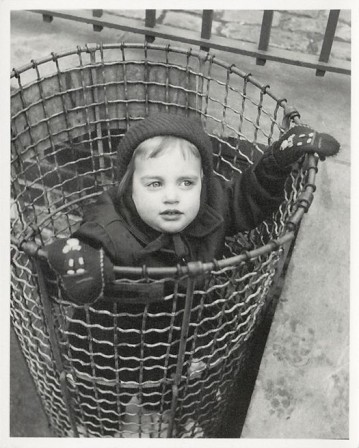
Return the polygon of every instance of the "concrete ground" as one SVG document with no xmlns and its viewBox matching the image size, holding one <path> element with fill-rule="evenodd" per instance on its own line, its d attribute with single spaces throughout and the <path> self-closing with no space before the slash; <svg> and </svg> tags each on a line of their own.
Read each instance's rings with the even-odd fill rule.
<svg viewBox="0 0 359 448">
<path fill-rule="evenodd" d="M 341 142 L 342 150 L 338 156 L 321 164 L 317 179 L 318 188 L 310 211 L 303 221 L 286 277 L 284 287 L 266 347 L 253 396 L 242 434 L 242 438 L 347 439 L 349 435 L 348 398 L 349 394 L 349 329 L 350 169 L 351 79 L 347 76 L 328 73 L 321 79 L 312 70 L 269 62 L 264 67 L 256 66 L 253 59 L 231 54 L 215 52 L 219 58 L 253 74 L 260 82 L 270 84 L 271 90 L 298 108 L 302 115 L 302 120 L 320 131 L 329 132 Z M 42 22 L 41 16 L 25 12 L 16 12 L 13 16 L 11 34 L 11 66 L 16 67 L 51 52 L 89 42 L 117 42 L 123 39 L 141 41 L 142 37 L 130 37 L 124 33 L 105 29 L 100 33 L 93 33 L 91 26 L 56 20 L 51 24 Z M 15 341 L 11 336 L 11 437 L 41 437 L 51 435 Z"/>
</svg>

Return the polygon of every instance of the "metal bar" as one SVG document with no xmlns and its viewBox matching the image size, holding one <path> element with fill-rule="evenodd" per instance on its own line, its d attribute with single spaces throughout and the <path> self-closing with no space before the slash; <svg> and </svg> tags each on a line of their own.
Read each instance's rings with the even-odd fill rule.
<svg viewBox="0 0 359 448">
<path fill-rule="evenodd" d="M 234 256 L 229 258 L 218 260 L 217 263 L 220 269 L 236 265 L 248 259 L 254 259 L 270 252 L 279 245 L 283 245 L 294 238 L 294 233 L 291 229 L 277 239 L 257 249 L 252 250 L 247 253 Z M 48 256 L 46 249 L 31 241 L 21 243 L 12 237 L 11 242 L 30 256 L 34 256 L 46 261 Z M 153 277 L 178 276 L 178 267 L 148 267 L 147 269 L 149 276 Z M 114 273 L 119 275 L 141 277 L 142 273 L 143 273 L 142 268 L 126 266 L 114 266 Z M 203 263 L 203 272 L 208 272 L 216 268 L 214 262 Z M 294 213 L 295 216 L 300 215 L 304 215 L 304 210 L 301 208 Z M 188 274 L 188 270 L 187 266 L 183 266 L 182 269 L 184 276 Z M 299 217 L 297 217 L 295 221 L 299 221 Z"/>
<path fill-rule="evenodd" d="M 91 69 L 92 85 L 94 88 L 92 92 L 93 97 L 93 101 L 95 105 L 94 109 L 95 115 L 96 126 L 97 140 L 97 148 L 99 168 L 100 176 L 102 186 L 106 185 L 105 165 L 104 154 L 103 142 L 102 135 L 102 129 L 100 121 L 101 120 L 99 104 L 99 89 L 97 79 L 97 74 L 96 67 L 93 66 L 96 64 L 96 59 L 95 50 L 90 50 L 90 58 L 92 66 Z"/>
<path fill-rule="evenodd" d="M 177 361 L 176 371 L 174 379 L 172 399 L 171 408 L 171 417 L 169 423 L 167 434 L 167 438 L 171 438 L 173 433 L 173 428 L 178 398 L 179 386 L 182 378 L 182 374 L 185 357 L 185 353 L 188 335 L 190 318 L 192 309 L 193 297 L 194 290 L 195 284 L 195 277 L 190 276 L 187 280 L 186 297 L 181 331 L 180 342 Z"/>
<path fill-rule="evenodd" d="M 211 37 L 212 26 L 213 20 L 213 10 L 203 10 L 202 19 L 201 39 L 210 39 Z M 207 52 L 211 49 L 209 45 L 201 45 L 200 49 Z"/>
<path fill-rule="evenodd" d="M 91 93 L 87 89 L 85 77 L 86 70 L 85 66 L 83 62 L 82 52 L 78 51 L 77 54 L 78 56 L 79 66 L 80 83 L 81 81 L 79 93 L 81 91 L 83 100 L 85 116 L 84 124 L 88 138 L 88 142 L 90 151 L 90 155 L 89 160 L 91 160 L 92 170 L 95 174 L 97 170 L 95 153 L 94 148 L 94 142 L 92 137 L 91 110 L 92 99 L 89 97 Z M 85 48 L 87 53 L 91 53 L 96 48 L 96 44 L 86 44 Z M 97 175 L 94 178 L 96 188 L 101 187 L 101 184 L 99 184 Z"/>
<path fill-rule="evenodd" d="M 263 13 L 263 17 L 262 21 L 260 37 L 258 48 L 259 50 L 263 51 L 267 51 L 269 43 L 272 24 L 273 18 L 273 11 L 271 10 L 265 10 Z M 256 64 L 261 66 L 265 65 L 267 59 L 263 58 L 256 58 Z"/>
<path fill-rule="evenodd" d="M 350 75 L 351 73 L 351 64 L 349 61 L 337 60 L 332 59 L 330 64 L 318 61 L 317 57 L 313 55 L 305 55 L 287 50 L 270 49 L 266 51 L 260 50 L 253 44 L 232 39 L 216 36 L 211 38 L 210 47 L 213 49 L 230 52 L 247 56 L 265 58 L 265 59 L 287 64 L 315 69 L 319 69 L 331 72 Z M 112 20 L 108 21 L 101 18 L 94 18 L 90 16 L 84 11 L 76 11 L 76 15 L 73 11 L 63 10 L 50 11 L 44 10 L 28 10 L 31 12 L 43 14 L 51 14 L 55 17 L 91 24 L 95 23 L 107 27 L 144 35 L 148 34 L 157 37 L 180 42 L 187 44 L 202 46 L 208 46 L 208 41 L 198 37 L 198 33 L 187 30 L 180 30 L 164 25 L 158 25 L 154 28 L 150 28 L 143 25 L 141 21 L 130 19 L 123 19 L 111 16 Z"/>
<path fill-rule="evenodd" d="M 283 245 L 294 238 L 294 231 L 290 230 L 277 239 L 257 249 L 250 251 L 246 254 L 241 254 L 225 259 L 218 260 L 217 263 L 220 269 L 235 265 L 247 260 L 249 255 L 252 260 L 273 250 L 278 245 Z M 13 238 L 11 238 L 13 244 L 17 246 L 27 254 L 31 256 L 35 256 L 43 260 L 47 260 L 47 250 L 33 242 L 29 241 L 21 244 Z M 165 267 L 161 268 L 153 267 L 148 267 L 147 270 L 149 275 L 155 277 L 174 276 L 178 275 L 178 267 Z M 114 266 L 114 273 L 123 276 L 134 276 L 141 277 L 143 268 L 126 266 Z M 203 264 L 203 272 L 208 272 L 216 268 L 213 262 L 207 262 Z M 294 213 L 296 223 L 299 222 L 301 215 L 304 215 L 304 210 L 301 208 Z M 182 269 L 184 276 L 188 274 L 188 268 L 184 265 Z"/>
<path fill-rule="evenodd" d="M 329 60 L 336 29 L 340 12 L 340 10 L 330 10 L 328 18 L 327 25 L 320 54 L 319 59 L 320 62 L 328 62 Z M 324 70 L 316 69 L 316 76 L 324 76 L 325 72 Z"/>
<path fill-rule="evenodd" d="M 49 335 L 52 351 L 59 376 L 60 384 L 65 404 L 67 409 L 72 430 L 75 437 L 79 437 L 75 417 L 74 411 L 72 406 L 71 395 L 67 385 L 66 372 L 63 365 L 60 349 L 58 344 L 50 299 L 48 295 L 45 279 L 41 266 L 41 261 L 37 259 L 34 259 L 34 263 L 37 274 L 39 288 L 43 306 L 43 310 Z"/>
<path fill-rule="evenodd" d="M 102 17 L 103 13 L 103 10 L 101 9 L 94 9 L 92 12 L 93 16 L 96 17 Z M 94 24 L 93 26 L 93 30 L 96 32 L 98 32 L 102 31 L 103 27 L 104 26 Z"/>
<path fill-rule="evenodd" d="M 145 16 L 145 26 L 150 28 L 154 28 L 156 24 L 156 10 L 154 9 L 146 9 Z M 145 40 L 149 43 L 153 43 L 155 39 L 155 37 L 151 35 L 145 35 Z"/>
</svg>

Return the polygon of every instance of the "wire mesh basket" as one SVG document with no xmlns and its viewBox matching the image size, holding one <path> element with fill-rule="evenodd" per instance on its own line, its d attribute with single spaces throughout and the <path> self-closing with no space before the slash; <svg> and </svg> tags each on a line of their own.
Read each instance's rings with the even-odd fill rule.
<svg viewBox="0 0 359 448">
<path fill-rule="evenodd" d="M 248 342 L 258 326 L 270 300 L 269 290 L 275 283 L 289 245 L 294 238 L 301 219 L 310 206 L 315 185 L 316 159 L 310 155 L 288 178 L 284 201 L 276 213 L 256 228 L 226 240 L 226 257 L 209 263 L 191 262 L 185 266 L 164 268 L 115 266 L 114 294 L 91 305 L 77 305 L 67 300 L 57 279 L 46 268 L 45 245 L 60 237 L 67 237 L 79 227 L 84 210 L 105 190 L 114 185 L 116 152 L 119 140 L 133 123 L 156 111 L 200 116 L 213 145 L 215 174 L 229 181 L 235 171 L 241 172 L 256 161 L 266 146 L 276 139 L 292 120 L 298 121 L 298 113 L 250 75 L 208 53 L 159 45 L 122 43 L 110 45 L 88 45 L 50 56 L 11 71 L 12 182 L 12 277 L 11 313 L 12 323 L 50 424 L 55 434 L 62 437 L 216 437 L 234 381 L 246 360 Z M 135 289 L 136 300 L 131 299 L 131 288 Z M 129 300 L 122 300 L 124 290 L 128 293 Z"/>
</svg>

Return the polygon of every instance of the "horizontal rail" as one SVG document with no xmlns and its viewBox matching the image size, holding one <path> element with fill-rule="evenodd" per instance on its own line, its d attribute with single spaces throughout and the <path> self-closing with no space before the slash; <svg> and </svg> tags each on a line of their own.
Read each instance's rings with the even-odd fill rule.
<svg viewBox="0 0 359 448">
<path fill-rule="evenodd" d="M 351 63 L 348 61 L 339 60 L 331 58 L 330 62 L 319 61 L 315 55 L 306 55 L 287 50 L 277 49 L 259 50 L 255 44 L 217 36 L 206 39 L 201 37 L 199 32 L 178 29 L 157 23 L 155 27 L 146 26 L 142 21 L 128 18 L 124 19 L 116 16 L 111 16 L 111 20 L 105 18 L 105 16 L 99 17 L 93 17 L 91 11 L 55 10 L 38 10 L 28 10 L 31 12 L 41 14 L 47 17 L 55 17 L 99 26 L 116 29 L 139 34 L 143 34 L 147 37 L 155 37 L 167 39 L 201 47 L 208 48 L 240 54 L 258 59 L 267 60 L 324 71 L 350 75 L 351 73 Z"/>
<path fill-rule="evenodd" d="M 216 262 L 191 262 L 186 265 L 173 267 L 146 267 L 146 274 L 151 277 L 157 277 L 164 278 L 190 275 L 207 273 L 219 269 L 236 266 L 245 261 L 255 259 L 260 256 L 265 255 L 295 239 L 295 230 L 290 230 L 277 239 L 269 242 L 269 243 L 258 248 L 226 259 L 217 260 Z M 16 238 L 12 237 L 10 242 L 28 255 L 44 260 L 48 259 L 47 250 L 32 241 L 20 243 Z M 143 268 L 128 266 L 113 266 L 114 273 L 123 276 L 139 276 L 143 275 Z"/>
</svg>

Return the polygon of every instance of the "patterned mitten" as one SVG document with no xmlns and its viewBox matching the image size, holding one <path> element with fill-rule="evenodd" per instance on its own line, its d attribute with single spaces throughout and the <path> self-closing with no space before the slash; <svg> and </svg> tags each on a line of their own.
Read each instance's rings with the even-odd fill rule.
<svg viewBox="0 0 359 448">
<path fill-rule="evenodd" d="M 328 134 L 323 133 L 319 133 L 307 126 L 303 125 L 295 125 L 282 135 L 281 138 L 272 145 L 271 149 L 274 159 L 280 168 L 284 168 L 295 163 L 306 153 L 317 153 L 320 159 L 324 161 L 326 157 L 336 155 L 340 148 L 339 142 L 334 138 Z"/>
<path fill-rule="evenodd" d="M 109 258 L 105 256 L 103 249 L 97 250 L 88 245 L 83 243 L 76 238 L 60 239 L 47 246 L 48 260 L 50 266 L 61 278 L 62 285 L 71 301 L 80 304 L 87 304 L 95 302 L 98 298 L 102 297 L 105 289 L 105 284 L 114 278 L 113 270 L 113 266 Z"/>
</svg>

